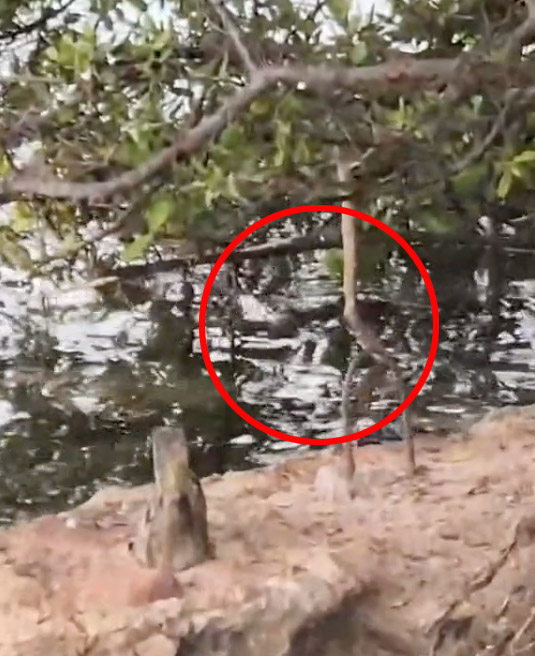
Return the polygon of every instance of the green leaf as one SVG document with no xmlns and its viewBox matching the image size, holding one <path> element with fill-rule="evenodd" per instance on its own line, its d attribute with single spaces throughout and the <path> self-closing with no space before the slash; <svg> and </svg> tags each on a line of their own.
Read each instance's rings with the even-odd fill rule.
<svg viewBox="0 0 535 656">
<path fill-rule="evenodd" d="M 58 53 L 57 49 L 53 46 L 50 46 L 45 49 L 45 54 L 48 58 L 50 60 L 56 62 L 58 61 Z"/>
<path fill-rule="evenodd" d="M 276 132 L 275 139 L 278 144 L 285 144 L 292 131 L 292 126 L 289 122 L 285 121 L 281 121 L 280 119 L 275 119 L 276 128 Z"/>
<path fill-rule="evenodd" d="M 368 54 L 368 50 L 366 44 L 362 41 L 357 42 L 351 50 L 349 57 L 351 62 L 356 66 L 361 65 L 366 58 Z"/>
<path fill-rule="evenodd" d="M 145 0 L 128 0 L 128 3 L 137 9 L 143 12 L 147 11 L 148 8 L 146 3 Z"/>
<path fill-rule="evenodd" d="M 290 93 L 284 97 L 278 105 L 277 110 L 278 115 L 286 117 L 293 121 L 295 117 L 295 114 L 303 113 L 303 103 L 301 99 L 294 93 Z"/>
<path fill-rule="evenodd" d="M 512 186 L 513 180 L 513 175 L 511 170 L 508 166 L 507 168 L 505 168 L 501 177 L 498 184 L 496 193 L 498 197 L 502 199 L 506 198 L 510 191 Z"/>
<path fill-rule="evenodd" d="M 526 163 L 530 163 L 535 162 L 535 150 L 525 150 L 519 154 L 514 157 L 513 161 L 517 164 Z"/>
<path fill-rule="evenodd" d="M 14 232 L 8 228 L 3 227 L 0 231 L 0 256 L 7 264 L 16 269 L 21 269 L 29 271 L 33 269 L 33 263 L 30 255 L 26 248 L 20 244 L 19 240 Z"/>
<path fill-rule="evenodd" d="M 330 277 L 340 282 L 342 281 L 343 275 L 343 253 L 342 249 L 334 248 L 326 251 L 324 258 L 324 265 L 327 272 Z"/>
<path fill-rule="evenodd" d="M 253 115 L 257 117 L 261 117 L 266 116 L 270 114 L 272 110 L 272 102 L 268 99 L 257 99 L 252 103 L 250 107 L 250 111 Z"/>
<path fill-rule="evenodd" d="M 361 16 L 357 14 L 353 14 L 349 19 L 348 24 L 348 32 L 351 34 L 355 34 L 361 29 L 363 21 Z"/>
<path fill-rule="evenodd" d="M 294 150 L 294 161 L 302 165 L 311 162 L 311 155 L 306 139 L 299 139 Z"/>
<path fill-rule="evenodd" d="M 219 141 L 220 145 L 230 150 L 231 150 L 242 144 L 244 140 L 244 136 L 242 127 L 236 124 L 227 127 L 222 134 Z"/>
<path fill-rule="evenodd" d="M 387 111 L 385 114 L 387 124 L 394 128 L 399 130 L 404 128 L 406 124 L 407 120 L 407 111 L 402 99 L 400 99 L 398 109 Z"/>
<path fill-rule="evenodd" d="M 461 171 L 451 179 L 455 192 L 461 195 L 468 195 L 480 189 L 483 182 L 488 174 L 488 167 L 486 163 L 478 163 Z"/>
<path fill-rule="evenodd" d="M 129 137 L 126 141 L 120 144 L 117 149 L 115 155 L 116 160 L 120 163 L 131 167 L 135 167 L 145 160 L 145 154 L 138 144 Z"/>
<path fill-rule="evenodd" d="M 513 173 L 516 177 L 524 182 L 526 186 L 531 186 L 533 178 L 532 173 L 529 166 L 513 166 Z"/>
<path fill-rule="evenodd" d="M 474 95 L 471 100 L 472 107 L 474 111 L 475 111 L 478 115 L 480 111 L 484 100 L 482 95 Z"/>
<path fill-rule="evenodd" d="M 338 23 L 345 26 L 348 22 L 348 18 L 350 7 L 350 2 L 347 0 L 328 0 L 327 5 L 332 15 Z"/>
<path fill-rule="evenodd" d="M 275 123 L 276 127 L 275 140 L 276 151 L 273 160 L 273 165 L 278 168 L 283 166 L 283 165 L 286 160 L 286 155 L 288 150 L 290 137 L 292 128 L 288 122 L 284 122 L 276 118 Z"/>
<path fill-rule="evenodd" d="M 11 172 L 11 165 L 10 161 L 7 156 L 3 152 L 0 156 L 0 176 L 3 177 L 7 175 Z"/>
<path fill-rule="evenodd" d="M 280 18 L 281 26 L 290 26 L 294 24 L 296 19 L 296 12 L 294 6 L 290 0 L 279 0 L 278 2 L 280 14 Z"/>
<path fill-rule="evenodd" d="M 227 185 L 227 193 L 230 198 L 238 200 L 241 200 L 241 196 L 238 190 L 234 173 L 230 173 L 228 176 L 226 181 Z"/>
<path fill-rule="evenodd" d="M 123 258 L 126 262 L 130 262 L 134 260 L 139 259 L 143 256 L 148 248 L 152 243 L 153 238 L 152 234 L 147 234 L 145 235 L 138 235 L 134 240 L 127 244 L 123 250 Z"/>
<path fill-rule="evenodd" d="M 513 161 L 510 165 L 511 174 L 515 177 L 521 179 L 523 178 L 526 179 L 526 173 L 524 167 L 517 165 L 516 160 L 513 160 Z"/>
<path fill-rule="evenodd" d="M 282 167 L 285 161 L 285 156 L 286 154 L 284 148 L 278 148 L 273 158 L 273 166 L 277 168 L 278 168 Z"/>
<path fill-rule="evenodd" d="M 66 124 L 76 120 L 77 116 L 77 112 L 75 106 L 64 106 L 57 110 L 56 117 L 59 124 Z"/>
<path fill-rule="evenodd" d="M 156 199 L 149 208 L 146 215 L 147 225 L 151 234 L 155 234 L 168 220 L 175 208 L 175 200 L 169 195 L 163 196 Z"/>
<path fill-rule="evenodd" d="M 171 41 L 171 33 L 167 30 L 161 30 L 156 36 L 152 44 L 152 49 L 155 51 L 159 51 L 169 46 Z"/>
<path fill-rule="evenodd" d="M 452 231 L 453 227 L 452 223 L 448 216 L 442 213 L 438 213 L 436 210 L 431 212 L 426 212 L 418 214 L 418 222 L 425 227 L 425 229 L 435 234 L 446 234 Z"/>
<path fill-rule="evenodd" d="M 57 56 L 57 60 L 59 64 L 65 68 L 72 69 L 75 67 L 76 49 L 74 44 L 70 35 L 65 35 L 59 43 L 58 47 Z"/>
<path fill-rule="evenodd" d="M 204 198 L 204 202 L 206 206 L 206 207 L 211 209 L 213 207 L 214 195 L 213 191 L 211 189 L 207 188 L 205 191 Z"/>
<path fill-rule="evenodd" d="M 13 231 L 20 234 L 26 232 L 35 228 L 36 218 L 33 208 L 26 202 L 22 201 L 18 201 L 15 206 L 11 215 L 10 227 L 11 227 Z"/>
<path fill-rule="evenodd" d="M 60 245 L 59 252 L 62 257 L 66 257 L 75 253 L 79 251 L 83 245 L 82 240 L 74 233 L 70 233 L 63 239 Z"/>
</svg>

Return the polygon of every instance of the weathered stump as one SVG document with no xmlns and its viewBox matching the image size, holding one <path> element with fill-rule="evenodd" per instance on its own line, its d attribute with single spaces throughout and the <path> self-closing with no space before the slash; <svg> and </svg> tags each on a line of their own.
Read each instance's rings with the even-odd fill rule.
<svg viewBox="0 0 535 656">
<path fill-rule="evenodd" d="M 199 564 L 213 555 L 213 547 L 209 540 L 206 502 L 201 483 L 190 467 L 188 446 L 184 432 L 180 427 L 160 427 L 152 432 L 153 464 L 155 483 L 153 492 L 150 496 L 137 531 L 131 543 L 133 553 L 142 565 L 158 569 L 162 573 L 169 570 L 180 571 Z"/>
</svg>

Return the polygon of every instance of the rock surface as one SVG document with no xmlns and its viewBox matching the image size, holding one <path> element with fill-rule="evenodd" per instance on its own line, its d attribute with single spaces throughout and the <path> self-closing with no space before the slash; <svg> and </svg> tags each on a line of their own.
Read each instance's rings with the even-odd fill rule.
<svg viewBox="0 0 535 656">
<path fill-rule="evenodd" d="M 405 477 L 405 454 L 402 445 L 370 446 L 357 451 L 358 497 L 331 502 L 314 487 L 316 472 L 333 458 L 329 452 L 291 459 L 271 468 L 204 479 L 210 529 L 218 558 L 179 573 L 142 568 L 127 547 L 151 486 L 129 489 L 107 488 L 71 511 L 20 524 L 0 532 L 0 655 L 13 656 L 121 655 L 156 656 L 310 656 L 467 655 L 535 654 L 535 407 L 494 411 L 464 434 L 438 439 L 428 436 L 416 438 L 417 461 L 424 471 L 412 480 Z"/>
</svg>

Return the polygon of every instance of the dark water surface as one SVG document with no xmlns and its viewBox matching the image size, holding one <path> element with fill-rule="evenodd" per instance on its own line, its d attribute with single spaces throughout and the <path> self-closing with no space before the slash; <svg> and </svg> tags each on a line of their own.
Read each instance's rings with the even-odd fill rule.
<svg viewBox="0 0 535 656">
<path fill-rule="evenodd" d="M 195 325 L 200 295 L 210 267 L 196 270 L 193 283 L 196 294 L 192 314 L 184 309 L 181 275 L 167 274 L 150 281 L 148 301 L 108 301 L 105 307 L 96 292 L 81 282 L 61 291 L 51 285 L 31 283 L 2 270 L 0 327 L 1 359 L 0 400 L 0 477 L 1 521 L 9 522 L 20 512 L 39 513 L 81 502 L 104 483 L 137 484 L 148 480 L 151 472 L 148 433 L 153 426 L 181 419 L 192 443 L 194 464 L 200 475 L 256 466 L 278 457 L 283 450 L 303 448 L 268 437 L 242 421 L 219 396 L 204 369 Z M 323 251 L 243 266 L 233 298 L 213 295 L 206 325 L 212 360 L 227 390 L 252 416 L 284 432 L 300 436 L 331 437 L 342 433 L 338 406 L 351 343 L 340 324 L 339 285 L 326 273 Z M 530 250 L 500 250 L 489 246 L 463 247 L 447 242 L 429 247 L 414 245 L 431 274 L 439 301 L 441 320 L 438 356 L 431 375 L 414 406 L 419 426 L 446 428 L 493 405 L 535 403 L 534 341 L 535 337 L 535 258 Z M 409 382 L 416 383 L 429 352 L 432 323 L 426 290 L 413 264 L 393 246 L 386 267 L 372 267 L 361 287 L 371 299 L 391 302 L 379 327 L 386 344 L 396 344 Z M 388 391 L 374 399 L 368 423 L 377 421 L 397 405 Z M 396 439 L 395 425 L 379 438 Z M 229 337 L 229 323 L 234 324 L 234 346 Z M 367 305 L 370 314 L 379 306 Z"/>
</svg>

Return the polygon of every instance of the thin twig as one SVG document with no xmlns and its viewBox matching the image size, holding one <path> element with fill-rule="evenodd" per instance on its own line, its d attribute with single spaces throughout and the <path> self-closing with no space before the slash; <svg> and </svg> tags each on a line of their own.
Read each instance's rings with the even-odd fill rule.
<svg viewBox="0 0 535 656">
<path fill-rule="evenodd" d="M 220 0 L 208 0 L 209 3 L 220 18 L 223 26 L 231 40 L 237 53 L 250 77 L 252 79 L 258 70 L 258 67 L 255 65 L 249 52 L 242 40 L 237 29 L 230 18 L 227 11 L 224 6 L 224 2 Z"/>
<path fill-rule="evenodd" d="M 517 653 L 516 650 L 518 644 L 520 640 L 529 629 L 534 625 L 535 621 L 535 606 L 531 611 L 529 615 L 525 621 L 515 634 L 510 644 L 510 647 L 513 653 Z"/>
<path fill-rule="evenodd" d="M 358 353 L 354 353 L 349 364 L 343 383 L 342 390 L 342 415 L 344 436 L 353 433 L 353 423 L 350 409 L 351 399 L 351 385 L 358 361 Z"/>
<path fill-rule="evenodd" d="M 486 137 L 478 144 L 473 149 L 467 156 L 455 164 L 452 170 L 453 174 L 459 173 L 481 159 L 484 154 L 497 138 L 506 128 L 507 120 L 515 108 L 518 111 L 535 100 L 535 87 L 531 87 L 527 89 L 512 89 L 507 92 L 504 105 L 498 115 Z"/>
<path fill-rule="evenodd" d="M 527 11 L 526 19 L 514 30 L 508 38 L 504 49 L 504 53 L 508 59 L 516 56 L 521 56 L 522 48 L 533 42 L 535 38 L 535 0 L 523 0 Z"/>
<path fill-rule="evenodd" d="M 430 651 L 430 656 L 434 656 L 445 638 L 445 628 L 449 619 L 454 611 L 474 593 L 483 589 L 492 583 L 497 575 L 507 563 L 514 550 L 522 544 L 526 532 L 531 533 L 535 524 L 535 515 L 524 515 L 515 525 L 511 532 L 511 537 L 505 547 L 500 550 L 499 555 L 484 568 L 482 572 L 478 572 L 473 578 L 464 585 L 461 594 L 455 598 L 431 625 L 427 630 L 427 634 L 434 634 L 434 639 Z"/>
<path fill-rule="evenodd" d="M 139 212 L 141 208 L 154 189 L 149 190 L 151 191 L 142 195 L 136 200 L 131 202 L 115 221 L 100 230 L 88 240 L 83 242 L 76 251 L 69 253 L 70 257 L 82 249 L 99 243 L 104 238 L 115 234 L 124 228 L 132 217 Z M 47 256 L 42 256 L 35 264 L 36 271 L 49 264 L 55 261 L 65 259 L 65 253 L 60 251 Z"/>
<path fill-rule="evenodd" d="M 341 219 L 341 232 L 343 252 L 343 283 L 344 305 L 344 316 L 357 314 L 356 303 L 356 280 L 358 273 L 358 251 L 359 235 L 356 219 L 343 213 Z M 353 423 L 350 413 L 351 385 L 357 362 L 357 354 L 355 354 L 349 365 L 343 382 L 342 399 L 342 414 L 344 434 L 348 435 L 353 433 Z M 351 174 L 354 157 L 349 161 L 347 157 L 347 150 L 342 154 L 341 148 L 335 147 L 335 154 L 338 182 L 347 185 L 351 179 Z M 354 460 L 355 456 L 354 451 L 358 446 L 358 442 L 354 441 L 354 448 L 351 442 L 342 444 L 342 456 L 346 463 L 347 471 L 352 480 L 355 469 Z M 354 209 L 353 202 L 349 199 L 343 202 L 343 206 Z M 358 332 L 354 335 L 357 343 L 360 343 Z"/>
</svg>

